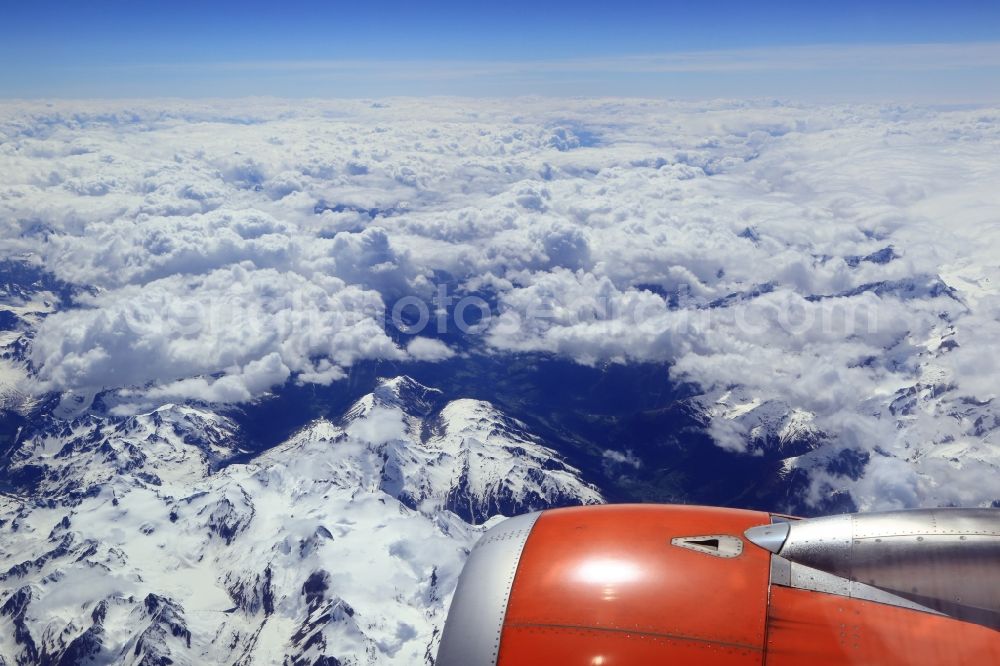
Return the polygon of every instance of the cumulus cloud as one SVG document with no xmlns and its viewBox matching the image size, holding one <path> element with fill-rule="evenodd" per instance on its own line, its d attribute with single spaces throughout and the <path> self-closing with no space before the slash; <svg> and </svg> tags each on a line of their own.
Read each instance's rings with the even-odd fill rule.
<svg viewBox="0 0 1000 666">
<path fill-rule="evenodd" d="M 374 408 L 362 418 L 355 419 L 347 429 L 347 434 L 356 440 L 375 445 L 379 445 L 387 442 L 403 440 L 407 435 L 407 429 L 403 412 L 396 408 L 388 408 L 379 406 Z"/>
<path fill-rule="evenodd" d="M 415 337 L 406 346 L 407 353 L 414 359 L 422 361 L 438 361 L 447 359 L 454 356 L 455 352 L 442 341 L 430 338 L 420 337 Z"/>
<path fill-rule="evenodd" d="M 40 326 L 32 346 L 31 358 L 42 388 L 94 390 L 118 387 L 148 387 L 148 398 L 170 400 L 187 398 L 227 402 L 245 401 L 288 379 L 293 371 L 310 377 L 337 372 L 363 358 L 402 358 L 406 355 L 388 336 L 381 324 L 384 308 L 380 295 L 331 277 L 308 280 L 299 275 L 239 264 L 198 276 L 176 275 L 141 285 L 133 285 L 85 299 L 80 307 L 51 315 Z"/>
<path fill-rule="evenodd" d="M 376 106 L 364 101 L 228 103 L 19 103 L 0 106 L 0 250 L 6 257 L 31 257 L 60 279 L 94 289 L 38 325 L 29 349 L 36 384 L 42 390 L 116 390 L 122 405 L 191 399 L 232 403 L 251 399 L 287 381 L 328 384 L 362 359 L 443 361 L 455 353 L 443 342 L 421 335 L 401 349 L 385 329 L 384 306 L 406 296 L 427 302 L 441 283 L 463 295 L 485 296 L 494 309 L 467 343 L 490 353 L 547 352 L 590 364 L 660 361 L 675 378 L 701 386 L 707 404 L 735 386 L 760 404 L 780 403 L 803 414 L 837 446 L 873 451 L 870 475 L 854 480 L 830 474 L 827 485 L 849 485 L 858 498 L 892 497 L 890 504 L 970 501 L 969 492 L 928 481 L 946 474 L 976 476 L 997 465 L 993 430 L 999 310 L 996 266 L 1000 113 L 992 109 L 938 110 L 914 107 L 808 106 L 769 101 L 696 103 L 525 99 L 509 102 L 395 100 Z M 750 429 L 728 410 L 711 410 L 710 431 L 721 446 L 749 447 Z M 817 465 L 820 453 L 788 464 Z"/>
</svg>

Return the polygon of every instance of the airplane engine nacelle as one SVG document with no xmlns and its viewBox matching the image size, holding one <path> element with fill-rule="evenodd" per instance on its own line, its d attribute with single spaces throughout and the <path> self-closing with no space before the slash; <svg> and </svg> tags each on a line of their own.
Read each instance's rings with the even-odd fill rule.
<svg viewBox="0 0 1000 666">
<path fill-rule="evenodd" d="M 762 512 L 668 505 L 610 505 L 555 510 L 515 517 L 494 527 L 477 543 L 462 573 L 440 644 L 436 666 L 649 666 L 676 664 L 707 666 L 788 666 L 805 663 L 827 665 L 868 664 L 922 666 L 1000 663 L 1000 632 L 987 624 L 963 621 L 899 595 L 776 555 L 789 539 L 785 519 Z M 1000 549 L 1000 512 L 985 512 L 973 522 L 980 554 L 990 539 Z M 815 553 L 824 548 L 821 535 L 817 547 L 802 549 L 801 540 L 788 543 L 789 551 Z M 800 529 L 792 532 L 808 536 L 813 532 Z"/>
</svg>

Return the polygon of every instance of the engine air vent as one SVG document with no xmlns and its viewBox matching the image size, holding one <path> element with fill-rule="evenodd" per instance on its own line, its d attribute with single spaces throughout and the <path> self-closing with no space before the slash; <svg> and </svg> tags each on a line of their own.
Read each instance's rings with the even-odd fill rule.
<svg viewBox="0 0 1000 666">
<path fill-rule="evenodd" d="M 739 556 L 743 550 L 743 542 L 740 538 L 729 535 L 704 535 L 700 536 L 677 537 L 671 540 L 671 545 L 722 558 L 733 558 Z"/>
</svg>

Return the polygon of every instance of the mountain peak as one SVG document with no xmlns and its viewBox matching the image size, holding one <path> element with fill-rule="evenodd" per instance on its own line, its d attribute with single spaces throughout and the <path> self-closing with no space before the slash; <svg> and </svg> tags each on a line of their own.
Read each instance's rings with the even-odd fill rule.
<svg viewBox="0 0 1000 666">
<path fill-rule="evenodd" d="M 368 394 L 357 400 L 344 416 L 345 422 L 366 416 L 376 407 L 398 408 L 410 417 L 424 417 L 430 414 L 443 402 L 444 394 L 438 389 L 427 387 L 407 375 L 388 378 L 380 378 L 372 393 Z"/>
</svg>

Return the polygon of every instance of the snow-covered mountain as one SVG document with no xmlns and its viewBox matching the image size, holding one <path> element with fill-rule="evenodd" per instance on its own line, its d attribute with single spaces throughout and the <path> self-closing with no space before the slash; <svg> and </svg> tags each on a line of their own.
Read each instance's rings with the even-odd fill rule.
<svg viewBox="0 0 1000 666">
<path fill-rule="evenodd" d="M 881 360 L 867 359 L 869 363 L 893 363 L 896 357 L 908 356 L 912 369 L 909 380 L 900 384 L 885 383 L 880 393 L 860 402 L 860 413 L 871 420 L 863 440 L 845 436 L 845 430 L 825 429 L 814 412 L 775 396 L 762 396 L 738 385 L 700 395 L 692 401 L 707 418 L 709 430 L 718 443 L 735 442 L 738 447 L 781 462 L 781 474 L 790 493 L 799 494 L 792 507 L 841 505 L 845 510 L 868 509 L 876 500 L 912 507 L 925 497 L 939 505 L 1000 506 L 996 479 L 1000 473 L 1000 409 L 995 400 L 982 400 L 966 390 L 949 356 L 961 347 L 960 340 L 975 333 L 952 326 L 942 314 L 942 326 L 926 339 L 904 338 L 883 350 Z M 950 483 L 949 479 L 966 478 L 968 485 Z M 833 385 L 828 390 L 832 396 L 845 389 Z"/>
<path fill-rule="evenodd" d="M 1000 353 L 1000 223 L 1000 113 L 996 109 L 802 105 L 773 101 L 455 100 L 184 102 L 13 102 L 0 105 L 0 654 L 4 664 L 65 663 L 423 663 L 432 650 L 450 587 L 471 540 L 499 514 L 597 500 L 697 502 L 801 513 L 948 505 L 1000 505 L 1000 404 L 996 392 Z"/>
<path fill-rule="evenodd" d="M 336 420 L 316 420 L 287 441 L 244 463 L 237 424 L 209 410 L 171 405 L 135 417 L 84 416 L 68 422 L 46 420 L 23 432 L 4 472 L 12 480 L 0 500 L 0 664 L 25 664 L 407 664 L 432 663 L 447 603 L 468 549 L 484 528 L 502 516 L 551 506 L 602 502 L 601 494 L 519 423 L 482 400 L 443 401 L 441 393 L 402 376 L 383 381 Z"/>
</svg>

